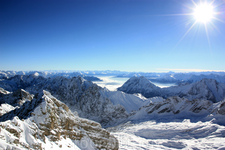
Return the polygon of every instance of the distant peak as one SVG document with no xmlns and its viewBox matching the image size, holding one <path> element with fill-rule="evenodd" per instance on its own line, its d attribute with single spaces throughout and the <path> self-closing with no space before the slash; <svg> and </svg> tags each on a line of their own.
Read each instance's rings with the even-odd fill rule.
<svg viewBox="0 0 225 150">
<path fill-rule="evenodd" d="M 36 72 L 32 75 L 37 76 L 39 76 L 39 74 L 40 73 Z"/>
</svg>

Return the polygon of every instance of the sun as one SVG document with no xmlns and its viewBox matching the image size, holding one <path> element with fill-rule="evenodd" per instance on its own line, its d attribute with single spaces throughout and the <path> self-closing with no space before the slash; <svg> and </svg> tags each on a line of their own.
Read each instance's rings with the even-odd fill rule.
<svg viewBox="0 0 225 150">
<path fill-rule="evenodd" d="M 206 23 L 210 21 L 211 21 L 211 18 L 212 20 L 214 14 L 213 7 L 213 6 L 207 3 L 202 4 L 198 5 L 197 5 L 195 9 L 194 8 L 194 12 L 193 14 L 197 22 Z"/>
<path fill-rule="evenodd" d="M 195 26 L 202 27 L 204 27 L 208 42 L 209 46 L 210 47 L 211 47 L 209 33 L 209 29 L 212 30 L 213 28 L 219 32 L 220 33 L 221 33 L 214 23 L 214 21 L 219 21 L 225 24 L 225 22 L 223 19 L 223 14 L 225 13 L 223 9 L 224 8 L 223 6 L 222 10 L 220 6 L 225 4 L 225 0 L 223 0 L 224 2 L 222 3 L 218 0 L 219 1 L 213 0 L 190 0 L 192 3 L 192 5 L 186 5 L 186 6 L 190 11 L 190 13 L 173 14 L 169 14 L 169 16 L 191 16 L 191 19 L 188 21 L 193 21 L 193 22 L 182 37 L 181 38 L 175 46 L 174 48 L 178 47 L 177 46 Z M 196 1 L 199 1 L 199 3 L 194 2 Z M 203 26 L 199 24 L 205 24 Z M 222 19 L 219 17 L 222 16 Z M 196 25 L 198 24 L 201 26 Z M 195 19 L 195 21 L 192 20 Z M 216 8 L 216 12 L 215 10 Z M 218 11 L 219 10 L 221 11 Z"/>
</svg>

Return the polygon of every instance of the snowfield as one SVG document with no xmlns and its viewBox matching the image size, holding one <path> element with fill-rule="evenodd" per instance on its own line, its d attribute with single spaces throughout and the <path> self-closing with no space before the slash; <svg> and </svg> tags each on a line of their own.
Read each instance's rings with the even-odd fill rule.
<svg viewBox="0 0 225 150">
<path fill-rule="evenodd" d="M 135 124 L 129 123 L 115 127 L 109 128 L 112 134 L 119 140 L 120 150 L 145 150 L 150 149 L 159 150 L 166 149 L 164 150 L 173 149 L 178 149 L 191 150 L 189 149 L 197 150 L 210 149 L 210 150 L 214 149 L 225 150 L 225 127 L 217 124 L 215 124 L 211 121 L 204 122 L 198 121 L 200 122 L 192 122 L 188 119 L 184 119 L 183 121 L 160 122 L 152 121 L 148 121 Z"/>
</svg>

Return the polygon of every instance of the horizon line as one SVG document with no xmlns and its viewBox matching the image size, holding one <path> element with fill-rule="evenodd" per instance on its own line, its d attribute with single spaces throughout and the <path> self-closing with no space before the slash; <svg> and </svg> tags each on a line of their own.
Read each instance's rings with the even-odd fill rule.
<svg viewBox="0 0 225 150">
<path fill-rule="evenodd" d="M 180 73 L 195 72 L 225 72 L 225 70 L 213 70 L 197 69 L 174 69 L 160 68 L 156 68 L 156 70 L 162 70 L 160 71 L 130 71 L 114 70 L 71 70 L 73 69 L 69 70 L 53 70 L 55 69 L 51 70 L 50 69 L 46 70 L 0 70 L 1 71 L 6 71 L 25 72 L 37 71 L 41 72 L 48 71 L 60 71 L 81 72 L 96 71 L 117 71 L 121 72 L 134 73 L 140 73 L 138 72 L 147 73 L 162 73 L 171 72 Z"/>
</svg>

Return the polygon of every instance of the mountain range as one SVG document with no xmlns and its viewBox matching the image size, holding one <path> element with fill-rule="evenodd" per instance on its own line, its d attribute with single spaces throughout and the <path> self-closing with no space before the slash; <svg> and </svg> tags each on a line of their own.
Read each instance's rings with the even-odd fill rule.
<svg viewBox="0 0 225 150">
<path fill-rule="evenodd" d="M 99 81 L 101 80 L 95 76 L 101 75 L 99 76 L 108 76 L 123 77 L 130 78 L 134 76 L 141 77 L 139 76 L 144 76 L 153 82 L 168 83 L 178 83 L 176 84 L 183 83 L 187 83 L 185 82 L 192 83 L 197 82 L 205 78 L 211 79 L 215 79 L 216 81 L 221 83 L 225 83 L 225 72 L 207 71 L 209 72 L 185 72 L 187 73 L 179 72 L 130 72 L 113 70 L 93 71 L 83 71 L 63 70 L 56 70 L 36 71 L 8 71 L 0 70 L 0 79 L 7 79 L 16 75 L 28 75 L 35 74 L 35 73 L 46 78 L 50 77 L 63 76 L 69 78 L 80 76 L 87 80 L 92 81 Z"/>
<path fill-rule="evenodd" d="M 8 79 L 17 75 L 30 75 L 41 76 L 45 78 L 50 78 L 54 77 L 61 76 L 68 78 L 76 77 L 79 76 L 89 81 L 100 81 L 102 80 L 98 78 L 93 76 L 87 75 L 84 74 L 80 72 L 68 71 L 0 71 L 0 79 Z"/>
<path fill-rule="evenodd" d="M 149 120 L 168 121 L 172 119 L 181 119 L 188 118 L 194 121 L 206 121 L 210 120 L 221 125 L 225 125 L 225 85 L 213 79 L 203 79 L 200 81 L 192 83 L 181 83 L 180 85 L 166 88 L 160 88 L 151 83 L 149 79 L 143 76 L 130 78 L 125 84 L 116 91 L 110 91 L 95 84 L 79 76 L 70 78 L 63 76 L 58 76 L 46 78 L 36 73 L 28 75 L 16 75 L 7 79 L 0 80 L 0 120 L 1 134 L 0 138 L 3 142 L 0 145 L 3 149 L 10 148 L 30 148 L 34 149 L 47 148 L 64 148 L 85 149 L 83 146 L 85 142 L 86 149 L 118 149 L 118 140 L 103 128 L 110 127 L 123 124 L 129 121 L 138 122 Z"/>
<path fill-rule="evenodd" d="M 212 79 L 202 79 L 201 81 L 192 83 L 191 84 L 187 83 L 183 83 L 177 86 L 175 86 L 164 88 L 160 88 L 156 86 L 149 80 L 146 77 L 142 76 L 140 77 L 134 77 L 130 78 L 127 82 L 124 83 L 122 87 L 118 88 L 119 91 L 122 91 L 129 94 L 140 93 L 144 96 L 148 98 L 159 96 L 166 98 L 173 96 L 185 97 L 186 98 L 190 100 L 196 99 L 200 99 L 209 100 L 213 102 L 218 102 L 224 99 L 225 95 L 225 84 L 217 82 L 216 80 Z"/>
</svg>

